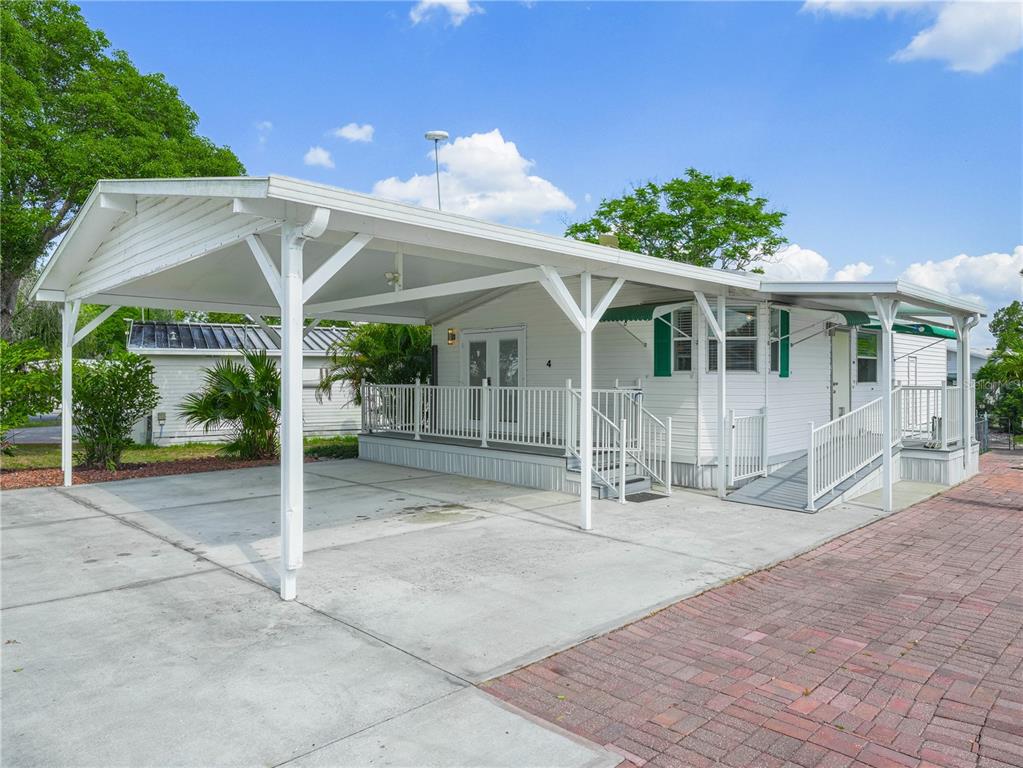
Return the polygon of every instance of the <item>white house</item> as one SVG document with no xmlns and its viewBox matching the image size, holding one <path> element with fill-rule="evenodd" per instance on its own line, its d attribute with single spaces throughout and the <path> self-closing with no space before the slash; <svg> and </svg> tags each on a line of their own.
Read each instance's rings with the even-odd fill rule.
<svg viewBox="0 0 1023 768">
<path fill-rule="evenodd" d="M 874 282 L 782 282 L 759 275 L 704 268 L 389 201 L 287 177 L 99 181 L 42 272 L 32 296 L 61 304 L 63 313 L 62 456 L 66 484 L 71 484 L 72 348 L 120 304 L 282 317 L 281 595 L 293 599 L 303 558 L 303 337 L 308 319 L 323 318 L 432 325 L 436 344 L 434 381 L 364 388 L 361 457 L 548 488 L 578 490 L 580 528 L 593 528 L 593 492 L 627 500 L 630 491 L 648 486 L 669 494 L 673 485 L 713 486 L 722 497 L 809 511 L 876 484 L 886 511 L 892 508 L 892 487 L 901 478 L 924 478 L 952 485 L 978 470 L 970 366 L 961 362 L 958 387 L 931 378 L 945 371 L 919 339 L 955 338 L 960 361 L 970 360 L 970 332 L 986 309 L 977 302 L 897 280 Z M 82 301 L 111 307 L 80 329 L 76 319 Z"/>
<path fill-rule="evenodd" d="M 959 364 L 956 346 L 949 342 L 947 349 L 947 379 L 949 384 L 955 384 L 958 379 Z M 971 375 L 975 375 L 980 368 L 987 362 L 990 355 L 990 350 L 971 350 L 970 357 L 970 365 Z"/>
<path fill-rule="evenodd" d="M 133 435 L 136 442 L 164 445 L 186 442 L 222 442 L 230 436 L 226 429 L 206 431 L 200 426 L 189 426 L 180 411 L 184 397 L 199 390 L 204 383 L 205 371 L 224 359 L 240 359 L 242 350 L 265 351 L 269 357 L 280 357 L 279 329 L 269 326 L 210 323 L 149 322 L 132 322 L 127 335 L 127 351 L 147 357 L 155 368 L 154 380 L 159 389 L 159 403 L 150 415 L 136 424 Z M 308 436 L 324 436 L 358 432 L 361 427 L 361 415 L 350 386 L 335 382 L 328 395 L 317 396 L 319 384 L 328 365 L 330 346 L 343 338 L 344 330 L 336 327 L 312 327 L 303 338 L 302 398 L 303 402 L 303 433 Z"/>
</svg>

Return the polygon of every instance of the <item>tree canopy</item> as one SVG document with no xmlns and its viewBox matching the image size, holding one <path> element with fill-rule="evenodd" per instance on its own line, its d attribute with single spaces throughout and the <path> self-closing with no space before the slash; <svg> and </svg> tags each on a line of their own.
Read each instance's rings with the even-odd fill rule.
<svg viewBox="0 0 1023 768">
<path fill-rule="evenodd" d="M 768 261 L 787 241 L 780 231 L 786 214 L 769 209 L 766 198 L 754 196 L 751 182 L 728 176 L 715 177 L 690 168 L 683 177 L 672 179 L 662 184 L 651 182 L 638 186 L 622 197 L 601 202 L 592 218 L 569 226 L 565 235 L 596 244 L 601 234 L 615 234 L 620 248 L 656 257 L 708 267 L 718 266 L 725 269 L 747 269 L 762 261 Z"/>
<path fill-rule="evenodd" d="M 78 7 L 63 0 L 13 0 L 0 4 L 0 82 L 4 96 L 0 113 L 3 153 L 0 186 L 0 337 L 9 339 L 19 283 L 63 232 L 99 178 L 228 176 L 244 174 L 244 166 L 229 148 L 217 145 L 197 133 L 198 117 L 160 73 L 141 74 L 123 51 L 111 50 L 103 32 L 89 28 Z"/>
<path fill-rule="evenodd" d="M 1018 434 L 1023 426 L 1023 303 L 1017 300 L 995 312 L 989 327 L 996 340 L 995 347 L 985 364 L 977 371 L 976 378 L 978 389 L 978 403 Z"/>
</svg>

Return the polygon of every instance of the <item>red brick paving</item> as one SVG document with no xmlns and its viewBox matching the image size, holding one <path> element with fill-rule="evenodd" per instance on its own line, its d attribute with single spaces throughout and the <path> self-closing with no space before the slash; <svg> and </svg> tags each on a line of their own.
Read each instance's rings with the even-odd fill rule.
<svg viewBox="0 0 1023 768">
<path fill-rule="evenodd" d="M 676 604 L 645 619 L 484 684 L 491 694 L 622 754 L 625 766 L 835 767 L 972 766 L 991 768 L 1023 765 L 1023 470 L 1023 459 L 989 454 L 982 457 L 982 474 L 948 492 L 775 567 Z"/>
</svg>

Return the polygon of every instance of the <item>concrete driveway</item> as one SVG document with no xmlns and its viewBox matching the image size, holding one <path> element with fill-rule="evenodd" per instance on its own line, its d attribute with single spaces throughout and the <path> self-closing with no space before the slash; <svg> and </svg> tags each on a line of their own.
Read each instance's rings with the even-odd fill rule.
<svg viewBox="0 0 1023 768">
<path fill-rule="evenodd" d="M 850 504 L 810 515 L 737 505 L 692 491 L 638 504 L 594 503 L 594 532 L 576 530 L 577 504 L 572 497 L 355 460 L 309 464 L 306 468 L 306 557 L 296 603 L 277 599 L 278 470 L 273 467 L 117 482 L 65 489 L 12 491 L 3 493 L 3 762 L 12 765 L 541 765 L 614 766 L 621 757 L 510 710 L 479 693 L 473 685 L 630 621 L 672 602 L 798 553 L 876 518 L 877 510 Z"/>
</svg>

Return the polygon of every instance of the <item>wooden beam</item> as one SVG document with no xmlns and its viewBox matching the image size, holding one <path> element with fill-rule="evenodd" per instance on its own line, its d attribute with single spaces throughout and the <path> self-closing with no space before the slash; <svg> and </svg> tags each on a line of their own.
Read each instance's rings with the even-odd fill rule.
<svg viewBox="0 0 1023 768">
<path fill-rule="evenodd" d="M 715 338 L 720 344 L 724 342 L 724 331 L 718 322 L 714 312 L 709 305 L 703 292 L 696 291 L 694 294 L 700 307 Z"/>
<path fill-rule="evenodd" d="M 100 193 L 99 198 L 99 208 L 114 211 L 124 214 L 136 215 L 137 210 L 137 201 L 135 195 L 130 195 L 111 193 Z"/>
<path fill-rule="evenodd" d="M 553 268 L 545 266 L 540 268 L 543 275 L 541 284 L 570 321 L 581 332 L 587 330 L 588 317 L 585 316 L 568 290 L 560 274 Z"/>
<path fill-rule="evenodd" d="M 257 235 L 249 235 L 245 239 L 259 267 L 279 306 L 282 302 L 281 289 L 281 277 L 266 248 Z"/>
<path fill-rule="evenodd" d="M 86 337 L 102 323 L 121 307 L 119 305 L 110 305 L 92 320 L 74 334 L 71 343 L 74 346 Z"/>
<path fill-rule="evenodd" d="M 333 254 L 311 275 L 305 281 L 303 288 L 303 301 L 306 302 L 322 288 L 328 280 L 336 274 L 358 254 L 365 248 L 372 239 L 372 235 L 356 233 L 352 239 Z"/>
<path fill-rule="evenodd" d="M 592 312 L 591 319 L 591 327 L 595 327 L 625 283 L 624 278 L 618 278 L 612 284 Z"/>
<path fill-rule="evenodd" d="M 485 276 L 379 294 L 308 305 L 309 312 L 325 314 L 330 313 L 351 311 L 413 301 L 488 290 L 500 287 L 535 282 L 543 278 L 543 273 L 536 267 Z"/>
<path fill-rule="evenodd" d="M 262 330 L 277 344 L 279 349 L 281 345 L 281 339 L 280 334 L 268 325 L 259 314 L 246 314 L 250 321 L 257 325 Z"/>
</svg>

